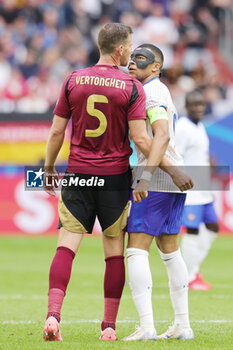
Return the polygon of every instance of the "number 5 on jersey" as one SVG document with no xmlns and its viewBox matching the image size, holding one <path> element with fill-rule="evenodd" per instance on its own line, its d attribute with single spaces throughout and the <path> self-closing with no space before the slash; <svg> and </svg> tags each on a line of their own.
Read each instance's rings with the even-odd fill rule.
<svg viewBox="0 0 233 350">
<path fill-rule="evenodd" d="M 93 94 L 88 97 L 87 102 L 87 111 L 89 115 L 98 118 L 100 123 L 98 128 L 93 130 L 89 129 L 85 129 L 85 136 L 88 137 L 98 137 L 102 135 L 106 130 L 107 126 L 107 121 L 106 117 L 103 112 L 102 112 L 98 109 L 95 108 L 95 104 L 96 102 L 103 103 L 108 103 L 108 100 L 106 96 L 102 95 L 97 95 Z"/>
</svg>

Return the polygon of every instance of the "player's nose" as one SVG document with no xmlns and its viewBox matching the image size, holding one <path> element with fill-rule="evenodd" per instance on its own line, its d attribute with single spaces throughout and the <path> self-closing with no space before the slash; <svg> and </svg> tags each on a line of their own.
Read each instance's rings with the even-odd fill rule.
<svg viewBox="0 0 233 350">
<path fill-rule="evenodd" d="M 134 59 L 130 58 L 128 65 L 128 68 L 132 67 L 137 64 L 132 60 Z"/>
</svg>

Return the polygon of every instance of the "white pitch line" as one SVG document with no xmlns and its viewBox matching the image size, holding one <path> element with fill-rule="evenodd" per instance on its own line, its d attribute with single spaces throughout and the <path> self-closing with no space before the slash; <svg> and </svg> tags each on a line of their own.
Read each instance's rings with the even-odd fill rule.
<svg viewBox="0 0 233 350">
<path fill-rule="evenodd" d="M 219 324 L 224 323 L 232 323 L 233 321 L 233 320 L 191 320 L 191 323 L 215 323 Z M 98 323 L 102 321 L 97 319 L 93 320 L 89 320 L 81 319 L 80 320 L 70 321 L 62 321 L 60 322 L 66 324 L 79 323 Z M 136 320 L 118 320 L 117 323 L 137 323 L 140 321 Z M 168 323 L 171 321 L 169 320 L 156 320 L 155 323 Z"/>
<path fill-rule="evenodd" d="M 191 323 L 198 323 L 203 324 L 204 323 L 216 324 L 233 323 L 233 320 L 191 320 Z M 71 324 L 90 323 L 100 323 L 101 321 L 102 320 L 95 319 L 91 320 L 79 319 L 80 320 L 65 321 L 65 320 L 60 322 L 63 324 Z M 5 321 L 0 321 L 0 324 L 36 324 L 39 323 L 34 321 L 28 320 L 30 321 L 18 320 L 20 321 L 12 320 L 3 320 Z M 121 323 L 123 324 L 130 323 L 134 323 L 136 324 L 140 321 L 136 320 L 118 320 L 117 323 Z M 171 321 L 169 320 L 158 320 L 154 322 L 157 323 L 168 323 Z"/>
<path fill-rule="evenodd" d="M 13 300 L 24 299 L 28 300 L 35 299 L 47 299 L 47 295 L 33 295 L 29 296 L 23 295 L 0 295 L 0 300 Z M 158 294 L 153 294 L 153 296 L 151 297 L 155 298 L 166 299 L 170 297 L 168 295 Z M 98 294 L 90 296 L 89 295 L 89 299 L 102 299 L 104 298 L 102 294 L 96 295 Z M 69 297 L 72 298 L 76 298 L 78 297 L 78 293 L 77 295 L 73 294 L 70 294 Z M 132 298 L 132 296 L 130 295 L 124 295 L 123 298 L 125 299 Z"/>
<path fill-rule="evenodd" d="M 10 299 L 10 300 L 27 299 L 27 300 L 32 299 L 43 299 L 49 297 L 46 295 L 33 295 L 29 296 L 25 295 L 21 295 L 17 294 L 18 295 L 0 295 L 0 299 L 5 300 Z"/>
<path fill-rule="evenodd" d="M 30 300 L 34 300 L 47 299 L 47 295 L 22 295 L 19 294 L 15 295 L 0 295 L 0 300 L 17 300 L 21 299 Z M 228 298 L 232 299 L 233 295 L 229 294 L 228 295 L 224 294 L 213 294 L 205 293 L 207 294 L 202 294 L 201 297 L 205 297 L 205 296 L 218 299 L 224 299 Z M 169 299 L 169 295 L 159 294 L 152 294 L 152 298 L 161 299 Z M 103 299 L 103 295 L 101 294 L 89 296 L 90 299 Z M 200 295 L 196 294 L 194 294 L 189 297 L 193 299 L 200 298 Z M 75 298 L 79 297 L 77 293 L 77 295 L 72 293 L 73 294 L 69 294 L 69 298 Z M 133 297 L 130 295 L 123 295 L 122 299 L 129 299 Z"/>
</svg>

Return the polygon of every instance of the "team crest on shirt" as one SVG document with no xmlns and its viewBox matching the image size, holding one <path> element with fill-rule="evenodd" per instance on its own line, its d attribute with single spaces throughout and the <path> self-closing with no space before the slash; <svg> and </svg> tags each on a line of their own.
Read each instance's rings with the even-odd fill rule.
<svg viewBox="0 0 233 350">
<path fill-rule="evenodd" d="M 193 213 L 189 213 L 191 214 L 188 214 L 188 218 L 190 221 L 194 221 L 196 217 Z"/>
</svg>

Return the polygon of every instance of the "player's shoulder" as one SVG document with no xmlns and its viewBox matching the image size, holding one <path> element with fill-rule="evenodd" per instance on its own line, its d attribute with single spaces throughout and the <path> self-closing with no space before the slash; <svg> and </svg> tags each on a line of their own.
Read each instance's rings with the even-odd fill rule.
<svg viewBox="0 0 233 350">
<path fill-rule="evenodd" d="M 77 70 L 72 72 L 66 77 L 65 82 L 66 84 L 67 82 L 70 86 L 70 82 L 71 84 L 74 80 L 75 82 L 76 77 L 80 75 L 84 75 L 83 73 L 84 69 L 79 69 L 81 70 Z"/>
<path fill-rule="evenodd" d="M 181 115 L 178 119 L 177 123 L 180 125 L 189 125 L 191 121 L 189 120 L 190 119 L 185 116 L 186 115 Z"/>
<path fill-rule="evenodd" d="M 179 117 L 178 122 L 179 125 L 182 125 L 190 129 L 203 129 L 204 131 L 205 127 L 204 124 L 201 122 L 200 122 L 197 124 L 192 121 L 188 116 L 182 115 L 183 116 Z"/>
<path fill-rule="evenodd" d="M 171 95 L 169 90 L 167 86 L 158 78 L 155 78 L 147 82 L 143 85 L 146 93 L 150 93 L 151 92 L 155 93 L 155 90 L 157 95 L 157 92 L 160 96 L 162 95 L 163 97 L 171 99 Z"/>
<path fill-rule="evenodd" d="M 179 117 L 178 120 L 176 124 L 176 132 L 183 131 L 185 136 L 192 136 L 195 131 L 195 125 L 187 116 L 183 115 Z"/>
<path fill-rule="evenodd" d="M 136 78 L 129 76 L 130 79 L 129 79 L 133 85 L 135 85 L 139 90 L 144 92 L 143 86 L 141 82 L 136 79 Z"/>
<path fill-rule="evenodd" d="M 87 75 L 91 70 L 92 66 L 84 68 L 83 68 L 72 72 L 70 75 L 71 76 Z"/>
<path fill-rule="evenodd" d="M 187 116 L 183 115 L 182 115 L 178 118 L 177 122 L 177 126 L 181 128 L 188 128 L 192 127 L 192 123 L 193 124 Z"/>
<path fill-rule="evenodd" d="M 162 82 L 161 82 L 159 78 L 154 78 L 147 82 L 143 85 L 146 96 L 148 106 L 149 105 L 156 103 L 167 107 L 172 105 L 172 101 L 170 93 L 166 85 Z"/>
<path fill-rule="evenodd" d="M 143 84 L 145 85 L 143 85 L 145 89 L 149 89 L 151 87 L 159 89 L 157 88 L 159 88 L 169 92 L 169 91 L 166 85 L 161 81 L 159 77 L 154 77 L 156 78 L 153 78 L 145 83 Z"/>
<path fill-rule="evenodd" d="M 145 91 L 144 91 L 142 83 L 135 78 L 129 75 L 124 72 L 121 71 L 121 79 L 125 81 L 127 86 L 128 86 L 128 92 L 131 94 L 136 95 L 145 96 Z"/>
</svg>

